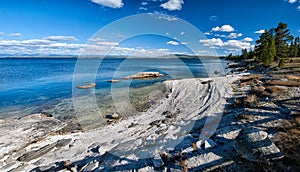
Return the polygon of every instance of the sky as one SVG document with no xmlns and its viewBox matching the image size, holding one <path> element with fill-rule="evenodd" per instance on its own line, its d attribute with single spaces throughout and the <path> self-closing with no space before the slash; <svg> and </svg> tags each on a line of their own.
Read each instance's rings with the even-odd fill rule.
<svg viewBox="0 0 300 172">
<path fill-rule="evenodd" d="M 0 56 L 16 56 L 27 55 L 32 56 L 65 55 L 89 55 L 104 54 L 109 50 L 111 55 L 154 56 L 177 54 L 218 55 L 239 54 L 242 48 L 250 49 L 254 47 L 256 41 L 264 30 L 272 27 L 276 27 L 279 22 L 287 23 L 292 35 L 300 37 L 300 0 L 21 0 L 0 0 Z M 157 20 L 148 19 L 146 15 L 153 16 Z M 106 33 L 101 31 L 106 29 Z"/>
</svg>

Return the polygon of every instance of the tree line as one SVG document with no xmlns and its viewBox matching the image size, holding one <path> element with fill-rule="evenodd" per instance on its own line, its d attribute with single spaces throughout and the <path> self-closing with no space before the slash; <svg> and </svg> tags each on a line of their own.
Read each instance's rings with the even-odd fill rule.
<svg viewBox="0 0 300 172">
<path fill-rule="evenodd" d="M 246 49 L 242 49 L 242 55 L 234 55 L 231 53 L 227 58 L 236 60 L 240 59 L 255 59 L 255 61 L 260 62 L 265 66 L 270 66 L 275 63 L 280 67 L 282 67 L 288 57 L 295 57 L 300 56 L 300 38 L 298 37 L 295 38 L 291 35 L 287 24 L 280 22 L 276 28 L 272 28 L 262 33 L 256 43 L 254 50 L 250 49 L 250 52 Z"/>
</svg>

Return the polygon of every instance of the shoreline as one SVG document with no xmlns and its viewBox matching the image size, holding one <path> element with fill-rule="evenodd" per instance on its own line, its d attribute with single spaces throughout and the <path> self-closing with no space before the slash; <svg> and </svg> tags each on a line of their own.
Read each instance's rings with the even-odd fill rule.
<svg viewBox="0 0 300 172">
<path fill-rule="evenodd" d="M 174 151 L 176 146 L 181 144 L 187 138 L 191 139 L 190 143 L 200 140 L 198 135 L 198 139 L 192 137 L 188 130 L 192 130 L 197 125 L 204 125 L 204 117 L 210 115 L 217 113 L 223 113 L 223 108 L 220 107 L 226 104 L 225 97 L 230 97 L 230 84 L 236 77 L 229 76 L 223 77 L 200 79 L 188 79 L 164 81 L 171 90 L 167 98 L 163 98 L 161 102 L 141 114 L 98 129 L 62 135 L 57 135 L 51 136 L 45 140 L 28 146 L 22 149 L 29 153 L 32 147 L 40 147 L 52 143 L 50 140 L 55 138 L 59 139 L 64 138 L 72 138 L 70 145 L 57 151 L 46 153 L 38 162 L 39 165 L 34 165 L 34 167 L 43 166 L 57 162 L 59 158 L 62 161 L 69 160 L 73 162 L 78 161 L 91 154 L 89 153 L 75 154 L 79 150 L 86 152 L 91 145 L 96 144 L 101 148 L 103 154 L 106 152 L 111 152 L 121 157 L 131 157 L 136 160 L 142 159 L 135 156 L 139 149 L 142 158 L 146 159 L 157 156 L 159 150 L 163 147 L 165 151 L 170 150 Z M 28 166 L 24 170 L 34 169 L 32 165 L 38 160 L 34 159 L 28 162 Z M 143 146 L 148 145 L 148 155 L 143 155 Z M 52 154 L 55 152 L 61 155 L 61 159 Z M 139 142 L 136 147 L 129 147 L 134 143 Z M 183 144 L 180 149 L 187 148 L 187 144 Z M 154 148 L 150 146 L 153 141 L 155 143 Z M 17 161 L 16 166 L 20 165 L 22 163 Z M 1 165 L 9 166 L 9 163 Z M 132 143 L 127 146 L 126 142 Z M 128 150 L 123 152 L 119 150 Z M 164 138 L 160 137 L 165 134 Z M 131 154 L 130 151 L 136 152 Z M 15 148 L 14 150 L 22 148 Z"/>
<path fill-rule="evenodd" d="M 300 110 L 297 106 L 299 93 L 300 79 L 298 75 L 280 75 L 272 73 L 260 74 L 245 73 L 234 74 L 221 77 L 172 80 L 164 82 L 169 90 L 166 97 L 146 111 L 136 116 L 131 116 L 123 120 L 118 120 L 102 128 L 69 133 L 60 132 L 65 124 L 56 120 L 57 131 L 46 129 L 45 121 L 52 121 L 57 119 L 41 115 L 28 116 L 26 123 L 41 129 L 30 137 L 24 139 L 24 132 L 30 135 L 30 130 L 12 125 L 19 132 L 14 134 L 14 130 L 5 130 L 4 126 L 8 126 L 5 121 L 0 121 L 0 131 L 6 131 L 18 141 L 13 142 L 10 137 L 2 139 L 4 135 L 0 136 L 1 140 L 7 141 L 5 145 L 9 147 L 0 148 L 0 170 L 35 171 L 59 170 L 80 171 L 130 171 L 134 169 L 141 171 L 167 170 L 176 171 L 209 171 L 221 169 L 226 169 L 226 171 L 259 169 L 261 170 L 282 168 L 286 166 L 300 168 L 288 160 L 295 160 L 299 158 L 293 147 L 297 147 L 297 141 L 300 137 L 299 129 L 300 119 L 297 115 Z M 270 144 L 270 148 L 261 145 L 257 151 L 264 151 L 259 156 L 246 151 L 252 143 L 243 143 L 246 136 L 241 134 L 249 132 L 249 128 L 252 132 L 261 133 L 256 139 L 262 139 Z M 264 154 L 275 155 L 269 160 Z M 18 120 L 9 122 L 19 124 L 23 122 Z M 60 146 L 62 141 L 66 145 Z M 19 158 L 23 161 L 15 161 Z"/>
</svg>

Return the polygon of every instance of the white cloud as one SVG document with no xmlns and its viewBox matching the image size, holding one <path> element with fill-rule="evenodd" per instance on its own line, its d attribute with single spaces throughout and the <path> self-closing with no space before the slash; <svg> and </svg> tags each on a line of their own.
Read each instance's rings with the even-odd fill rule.
<svg viewBox="0 0 300 172">
<path fill-rule="evenodd" d="M 95 42 L 105 41 L 105 39 L 97 37 L 93 38 L 88 39 L 88 41 Z"/>
<path fill-rule="evenodd" d="M 90 0 L 93 2 L 100 5 L 109 7 L 114 8 L 121 8 L 124 4 L 123 5 L 122 0 Z"/>
<path fill-rule="evenodd" d="M 167 9 L 171 11 L 176 10 L 181 10 L 182 6 L 182 4 L 185 2 L 182 0 L 167 0 L 169 1 L 160 5 L 162 8 Z"/>
<path fill-rule="evenodd" d="M 224 25 L 220 27 L 218 26 L 214 27 L 213 29 L 212 27 L 212 31 L 217 32 L 233 32 L 234 30 L 234 28 L 230 25 Z"/>
<path fill-rule="evenodd" d="M 107 42 L 101 41 L 96 43 L 97 45 L 108 46 L 116 46 L 120 44 L 117 42 Z"/>
<path fill-rule="evenodd" d="M 199 42 L 204 44 L 204 46 L 207 46 L 211 48 L 222 48 L 226 50 L 233 50 L 235 51 L 243 49 L 249 49 L 251 46 L 252 45 L 248 42 L 246 42 L 238 40 L 228 40 L 227 42 L 223 42 L 220 38 L 213 38 L 211 39 L 199 40 Z"/>
<path fill-rule="evenodd" d="M 16 56 L 21 55 L 72 55 L 103 55 L 110 51 L 109 55 L 120 55 L 143 56 L 152 56 L 154 57 L 159 55 L 178 54 L 182 54 L 185 52 L 174 52 L 167 49 L 160 48 L 156 49 L 131 48 L 125 47 L 120 47 L 117 42 L 110 42 L 103 39 L 99 38 L 90 39 L 91 44 L 79 44 L 67 42 L 59 42 L 46 39 L 42 38 L 42 39 L 17 40 L 0 40 L 0 54 L 7 54 Z M 172 44 L 177 44 L 174 40 Z M 178 46 L 181 43 L 177 42 Z"/>
<path fill-rule="evenodd" d="M 300 32 L 300 30 L 297 31 Z"/>
<path fill-rule="evenodd" d="M 142 2 L 141 5 L 147 5 L 149 3 L 146 2 Z"/>
<path fill-rule="evenodd" d="M 123 55 L 136 56 L 141 57 L 145 56 L 150 57 L 157 57 L 158 55 L 161 56 L 172 54 L 186 54 L 183 52 L 173 52 L 168 49 L 161 48 L 159 49 L 152 49 L 134 48 L 120 47 L 116 47 L 111 50 L 111 55 Z"/>
<path fill-rule="evenodd" d="M 215 37 L 224 37 L 222 38 L 226 37 L 226 35 L 220 34 L 214 34 Z"/>
<path fill-rule="evenodd" d="M 45 40 L 56 41 L 77 41 L 78 39 L 76 37 L 72 36 L 49 36 L 44 38 Z"/>
<path fill-rule="evenodd" d="M 181 43 L 174 41 L 168 41 L 167 44 L 172 45 L 179 45 Z"/>
<path fill-rule="evenodd" d="M 208 35 L 212 35 L 212 33 L 210 32 L 206 32 L 203 34 Z"/>
<path fill-rule="evenodd" d="M 186 32 L 181 32 L 180 35 L 184 35 L 185 33 Z"/>
<path fill-rule="evenodd" d="M 244 34 L 240 33 L 230 33 L 228 36 L 228 38 L 237 38 L 242 36 Z"/>
<path fill-rule="evenodd" d="M 300 10 L 300 6 L 298 6 L 297 9 Z"/>
<path fill-rule="evenodd" d="M 292 4 L 298 1 L 296 0 L 288 0 L 288 2 Z"/>
<path fill-rule="evenodd" d="M 247 37 L 243 39 L 243 41 L 248 42 L 252 42 L 254 40 L 252 38 L 248 37 Z"/>
<path fill-rule="evenodd" d="M 224 46 L 224 42 L 219 38 L 211 38 L 213 39 L 209 39 L 199 40 L 199 42 L 204 44 L 204 46 L 217 47 L 215 46 L 220 47 Z"/>
<path fill-rule="evenodd" d="M 139 10 L 143 10 L 147 11 L 149 9 L 144 7 L 139 7 Z"/>
<path fill-rule="evenodd" d="M 230 50 L 237 50 L 246 49 L 250 49 L 251 45 L 250 43 L 237 40 L 230 40 L 224 43 L 224 48 Z"/>
<path fill-rule="evenodd" d="M 162 19 L 170 21 L 174 21 L 179 20 L 177 18 L 165 15 L 160 14 L 158 17 L 158 19 Z"/>
<path fill-rule="evenodd" d="M 262 29 L 262 30 L 255 31 L 254 33 L 259 34 L 265 33 L 265 30 Z"/>
<path fill-rule="evenodd" d="M 37 55 L 35 54 L 44 55 L 56 54 L 63 55 L 76 54 L 80 53 L 80 49 L 84 47 L 84 44 L 64 43 L 58 42 L 54 42 L 49 40 L 41 39 L 31 39 L 29 40 L 0 40 L 0 51 L 2 54 L 19 55 L 25 55 L 23 54 L 30 55 Z"/>
<path fill-rule="evenodd" d="M 0 35 L 4 35 L 4 32 L 0 32 Z"/>
<path fill-rule="evenodd" d="M 23 35 L 20 33 L 12 33 L 8 35 L 10 36 L 17 37 L 21 37 Z"/>
</svg>

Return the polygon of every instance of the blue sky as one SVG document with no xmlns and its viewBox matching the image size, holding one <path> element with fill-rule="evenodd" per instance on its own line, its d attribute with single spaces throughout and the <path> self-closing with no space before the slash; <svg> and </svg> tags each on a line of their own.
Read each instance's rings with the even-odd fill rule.
<svg viewBox="0 0 300 172">
<path fill-rule="evenodd" d="M 220 55 L 228 55 L 230 52 L 235 53 L 240 53 L 241 48 L 251 48 L 260 34 L 262 30 L 277 26 L 280 21 L 287 23 L 291 32 L 295 36 L 300 36 L 300 0 L 25 0 L 21 1 L 17 0 L 0 0 L 0 54 L 5 55 L 77 55 L 82 53 L 82 49 L 87 47 L 89 40 L 95 40 L 95 33 L 115 21 L 131 15 L 153 13 L 158 16 L 163 16 L 167 21 L 172 22 L 174 16 L 174 21 L 179 18 L 193 25 L 203 33 L 205 37 L 201 37 L 196 43 L 201 47 L 206 47 L 214 50 Z M 115 42 L 112 37 L 106 38 L 97 37 L 99 47 L 94 51 L 89 51 L 93 54 L 101 53 L 101 48 L 108 46 L 117 46 L 118 50 L 111 54 L 138 55 L 162 55 L 176 53 L 189 53 L 187 46 L 191 44 L 193 40 L 186 39 L 185 42 L 180 42 L 178 38 L 184 35 L 188 35 L 188 31 L 184 31 L 184 26 L 182 26 L 182 31 L 172 32 L 173 28 L 166 32 L 165 36 L 147 35 L 130 38 L 123 42 Z M 204 55 L 211 55 L 206 51 L 199 51 L 195 54 Z M 131 28 L 119 26 L 120 34 L 124 28 Z M 138 22 L 134 27 L 138 28 L 142 27 Z M 118 29 L 113 33 L 118 36 Z"/>
</svg>

